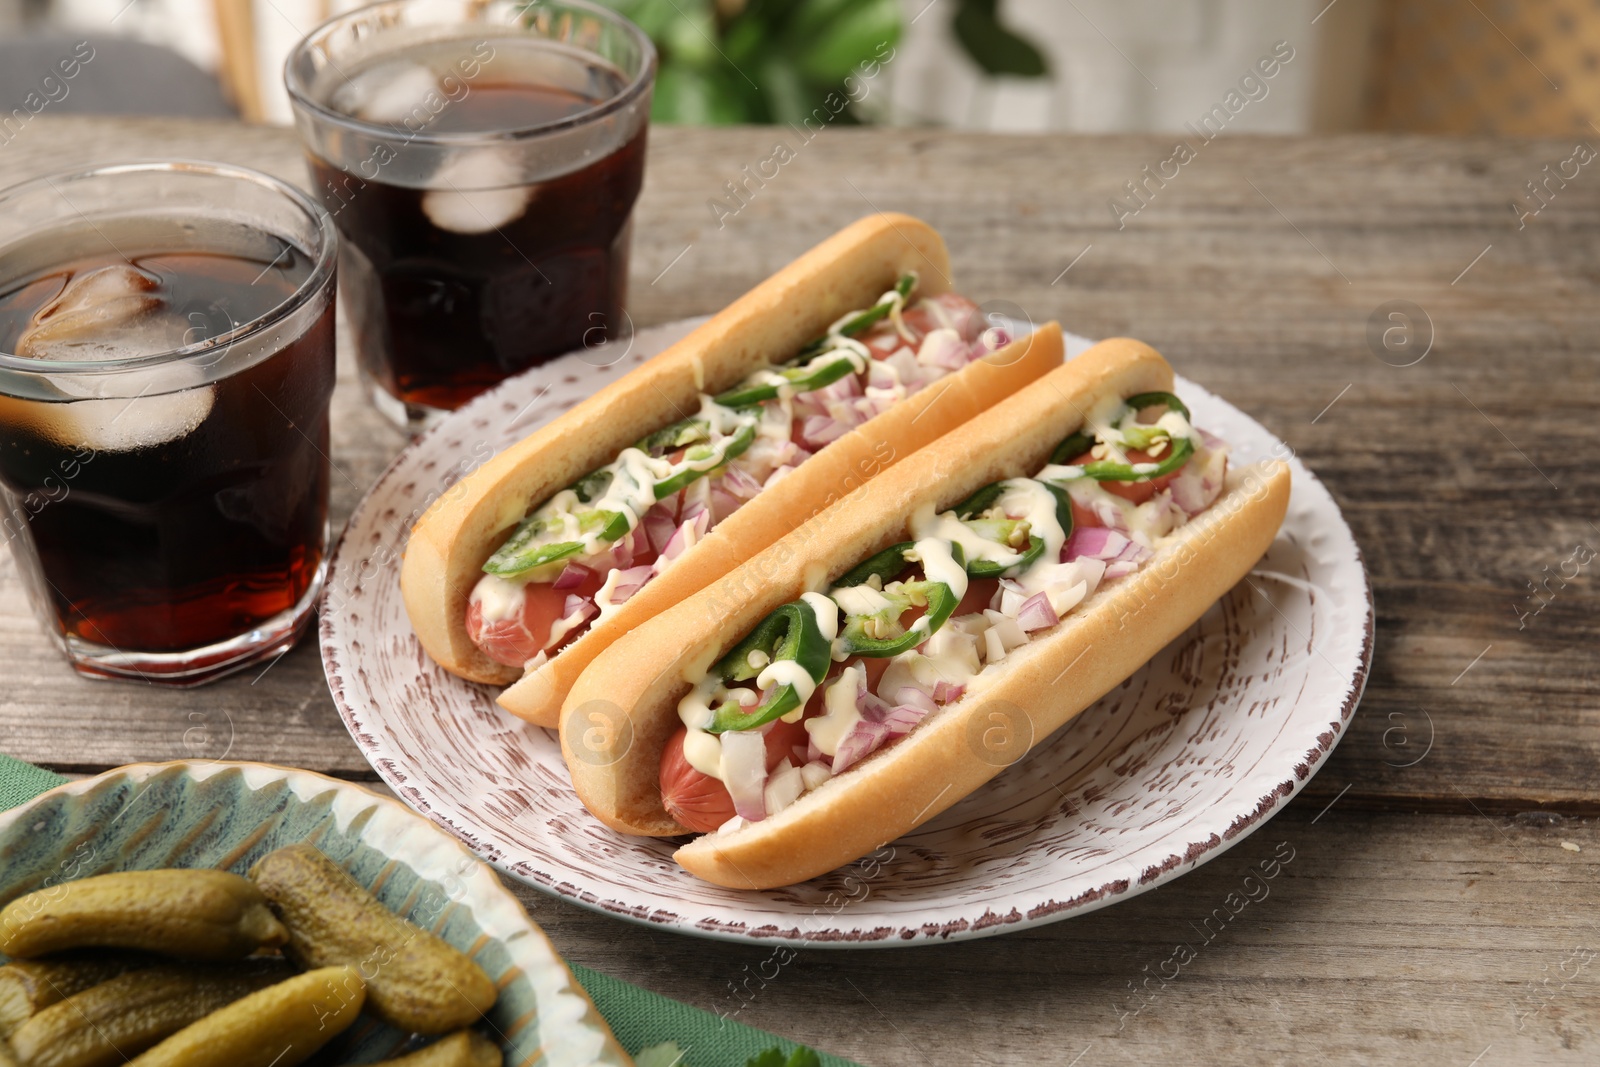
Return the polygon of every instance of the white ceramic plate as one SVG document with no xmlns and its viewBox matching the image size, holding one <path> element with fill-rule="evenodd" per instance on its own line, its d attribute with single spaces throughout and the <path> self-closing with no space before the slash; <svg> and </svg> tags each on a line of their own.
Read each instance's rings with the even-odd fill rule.
<svg viewBox="0 0 1600 1067">
<path fill-rule="evenodd" d="M 1180 377 L 1177 388 L 1200 425 L 1229 441 L 1238 462 L 1286 457 L 1295 479 L 1288 516 L 1276 542 L 1252 574 L 1139 672 L 976 793 L 864 862 L 799 886 L 758 893 L 730 891 L 698 881 L 672 862 L 673 840 L 631 838 L 614 833 L 588 814 L 571 791 L 554 732 L 530 726 L 497 709 L 491 688 L 464 682 L 432 664 L 411 632 L 399 593 L 397 565 L 409 527 L 426 503 L 465 472 L 690 330 L 697 319 L 639 332 L 625 351 L 603 347 L 568 356 L 506 383 L 455 413 L 397 458 L 357 509 L 333 558 L 319 638 L 331 691 L 350 732 L 377 771 L 399 796 L 514 877 L 595 910 L 689 934 L 742 941 L 881 946 L 985 936 L 1086 912 L 1159 885 L 1220 854 L 1257 828 L 1304 785 L 1337 743 L 1361 695 L 1371 654 L 1373 608 L 1358 548 L 1329 493 L 1280 441 L 1228 403 Z M 1090 343 L 1072 337 L 1069 355 Z"/>
</svg>

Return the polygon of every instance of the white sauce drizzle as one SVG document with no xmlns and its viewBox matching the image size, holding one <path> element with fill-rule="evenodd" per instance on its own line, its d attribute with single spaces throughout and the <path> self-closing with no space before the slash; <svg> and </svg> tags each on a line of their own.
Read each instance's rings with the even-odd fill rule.
<svg viewBox="0 0 1600 1067">
<path fill-rule="evenodd" d="M 824 694 L 825 714 L 805 720 L 804 725 L 811 739 L 822 753 L 830 757 L 836 754 L 839 745 L 862 718 L 857 703 L 860 680 L 863 673 L 859 666 L 852 666 L 842 671 L 836 680 L 827 687 Z"/>
</svg>

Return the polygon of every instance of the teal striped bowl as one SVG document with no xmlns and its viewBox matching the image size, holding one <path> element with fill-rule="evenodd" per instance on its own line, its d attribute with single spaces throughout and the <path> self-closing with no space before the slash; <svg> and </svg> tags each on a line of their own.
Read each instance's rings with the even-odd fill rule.
<svg viewBox="0 0 1600 1067">
<path fill-rule="evenodd" d="M 310 842 L 378 896 L 386 906 L 470 955 L 496 981 L 500 998 L 482 1026 L 486 1035 L 500 1040 L 508 1067 L 581 1067 L 631 1064 L 597 1010 L 550 943 L 492 871 L 452 837 L 398 803 L 348 783 L 299 770 L 239 762 L 180 762 L 128 766 L 54 789 L 0 816 L 0 906 L 25 893 L 77 878 L 118 871 L 179 867 L 223 868 L 242 873 L 266 853 L 290 843 Z M 371 1063 L 409 1050 L 403 1034 L 364 1018 L 333 1047 L 341 1064 Z"/>
</svg>

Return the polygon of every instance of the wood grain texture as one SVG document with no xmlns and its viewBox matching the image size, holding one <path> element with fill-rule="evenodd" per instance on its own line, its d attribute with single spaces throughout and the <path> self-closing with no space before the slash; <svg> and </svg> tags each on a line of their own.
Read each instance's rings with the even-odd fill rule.
<svg viewBox="0 0 1600 1067">
<path fill-rule="evenodd" d="M 1578 178 L 1521 228 L 1511 200 L 1545 163 L 1571 154 L 1564 143 L 1370 137 L 1217 139 L 1119 228 L 1108 202 L 1170 147 L 1151 137 L 1002 137 L 829 130 L 804 146 L 787 133 L 798 157 L 720 226 L 709 202 L 745 163 L 767 158 L 780 131 L 657 129 L 636 231 L 631 312 L 643 324 L 715 309 L 849 219 L 876 208 L 908 210 L 937 224 L 952 247 L 958 284 L 979 299 L 1092 336 L 1128 333 L 1151 342 L 1180 369 L 1258 417 L 1327 480 L 1365 550 L 1378 606 L 1377 658 L 1365 701 L 1348 737 L 1312 789 L 1330 794 L 1351 783 L 1353 802 L 1466 810 L 1463 793 L 1491 809 L 1539 803 L 1582 812 L 1600 807 L 1600 680 L 1590 654 L 1600 630 L 1592 565 L 1567 583 L 1554 577 L 1536 616 L 1529 586 L 1557 573 L 1578 544 L 1600 547 L 1592 502 L 1600 481 L 1595 464 L 1596 338 L 1600 338 L 1600 178 Z M 372 774 L 339 727 L 311 647 L 298 648 L 267 673 L 180 695 L 78 681 L 54 655 L 25 611 L 10 561 L 0 565 L 0 737 L 13 754 L 71 770 L 190 754 L 196 715 L 231 724 L 233 754 L 368 778 Z M 306 182 L 291 132 L 222 124 L 42 118 L 0 153 L 0 182 L 106 159 L 158 155 L 221 158 Z M 340 522 L 402 442 L 358 397 L 346 359 L 335 401 L 334 512 Z M 1390 300 L 1412 300 L 1432 319 L 1433 347 L 1418 365 L 1396 368 L 1368 348 L 1368 318 Z"/>
<path fill-rule="evenodd" d="M 1454 1067 L 1592 1063 L 1596 1056 L 1596 984 L 1600 977 L 1596 852 L 1600 836 L 1591 820 L 1369 813 L 1314 797 L 1302 796 L 1257 835 L 1173 885 L 1093 914 L 988 940 L 891 952 L 788 951 L 697 942 L 642 928 L 617 938 L 614 925 L 527 890 L 517 891 L 558 945 L 583 963 L 753 1025 L 771 1028 L 867 1064 L 1046 1064 L 1082 1067 L 1134 1064 L 1427 1063 Z"/>
<path fill-rule="evenodd" d="M 1596 972 L 1580 953 L 1598 949 L 1594 824 L 1527 810 L 1545 805 L 1581 815 L 1600 809 L 1600 603 L 1592 564 L 1532 611 L 1528 585 L 1556 572 L 1578 544 L 1600 547 L 1596 513 L 1600 326 L 1600 177 L 1586 170 L 1521 229 L 1509 203 L 1542 168 L 1571 154 L 1568 143 L 1362 137 L 1216 140 L 1119 230 L 1107 200 L 1172 150 L 1162 137 L 1014 138 L 827 130 L 799 154 L 720 229 L 708 202 L 742 166 L 770 156 L 775 132 L 656 130 L 636 231 L 631 312 L 643 325 L 713 310 L 844 222 L 877 207 L 921 214 L 946 234 L 962 290 L 1087 335 L 1135 334 L 1290 443 L 1335 493 L 1366 555 L 1379 612 L 1373 678 L 1347 737 L 1305 795 L 1252 839 L 1173 885 L 1093 915 L 989 941 L 892 953 L 802 953 L 762 988 L 772 950 L 702 942 L 630 926 L 521 889 L 535 916 L 570 958 L 712 1009 L 776 1030 L 873 1064 L 970 1063 L 1271 1062 L 1296 1061 L 1497 1064 L 1594 1061 Z M 265 672 L 189 693 L 80 681 L 54 654 L 25 609 L 11 560 L 0 556 L 0 749 L 59 768 L 93 770 L 141 759 L 231 755 L 371 778 L 328 699 L 315 648 L 303 645 Z M 0 152 L 0 183 L 89 162 L 160 155 L 226 159 L 306 182 L 292 133 L 227 125 L 43 117 Z M 339 522 L 403 442 L 359 399 L 346 361 L 335 398 L 334 513 Z M 1161 967 L 1282 840 L 1296 858 L 1142 1010 L 1130 988 Z M 1431 317 L 1435 343 L 1422 363 L 1390 367 L 1367 346 L 1368 318 L 1390 300 L 1413 300 Z"/>
</svg>

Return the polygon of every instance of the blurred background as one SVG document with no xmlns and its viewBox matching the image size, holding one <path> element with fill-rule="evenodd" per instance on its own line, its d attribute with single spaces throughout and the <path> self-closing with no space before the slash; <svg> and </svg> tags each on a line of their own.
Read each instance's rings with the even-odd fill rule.
<svg viewBox="0 0 1600 1067">
<path fill-rule="evenodd" d="M 647 29 L 664 57 L 654 110 L 656 121 L 701 124 L 779 122 L 799 124 L 824 106 L 831 121 L 1005 131 L 1180 132 L 1214 113 L 1231 132 L 1370 130 L 1588 136 L 1600 131 L 1600 1 L 1573 0 L 607 0 Z M 56 113 L 236 116 L 267 123 L 290 122 L 280 71 L 292 44 L 327 16 L 361 5 L 340 0 L 0 0 L 0 138 L 8 115 L 38 113 L 41 98 Z M 43 49 L 68 52 L 85 40 L 94 56 L 67 85 L 41 86 L 28 59 Z"/>
</svg>

